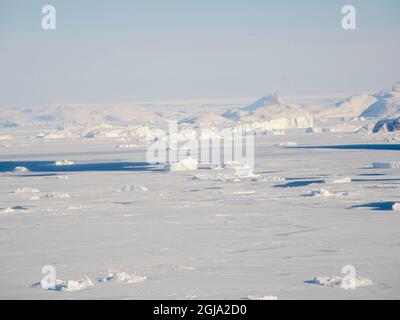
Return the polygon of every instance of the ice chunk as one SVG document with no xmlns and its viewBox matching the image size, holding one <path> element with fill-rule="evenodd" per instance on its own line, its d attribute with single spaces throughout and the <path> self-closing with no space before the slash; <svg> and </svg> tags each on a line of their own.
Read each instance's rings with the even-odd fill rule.
<svg viewBox="0 0 400 320">
<path fill-rule="evenodd" d="M 224 162 L 223 168 L 228 172 L 232 173 L 234 176 L 239 177 L 255 177 L 259 176 L 253 173 L 253 168 L 248 165 L 245 163 L 240 162 L 236 161 L 230 161 L 225 163 Z"/>
<path fill-rule="evenodd" d="M 344 177 L 340 178 L 328 179 L 324 180 L 325 185 L 326 184 L 338 184 L 349 183 L 351 182 L 351 178 L 349 177 Z"/>
<path fill-rule="evenodd" d="M 73 161 L 67 160 L 58 160 L 60 161 L 56 161 L 55 164 L 57 166 L 73 165 L 74 163 Z"/>
<path fill-rule="evenodd" d="M 1 209 L 1 213 L 14 213 L 15 211 L 12 207 L 8 207 L 2 210 Z"/>
<path fill-rule="evenodd" d="M 98 279 L 99 282 L 107 282 L 113 280 L 114 280 L 118 283 L 127 284 L 141 283 L 147 280 L 147 277 L 136 274 L 134 274 L 126 272 L 112 272 L 110 271 L 106 277 Z"/>
<path fill-rule="evenodd" d="M 307 195 L 311 197 L 320 197 L 322 198 L 331 197 L 334 195 L 331 192 L 325 189 L 316 189 L 318 190 L 313 190 L 308 194 Z"/>
<path fill-rule="evenodd" d="M 400 211 L 400 203 L 394 203 L 392 206 L 392 210 L 395 211 Z"/>
<path fill-rule="evenodd" d="M 37 193 L 41 192 L 37 189 L 28 187 L 24 187 L 22 188 L 18 188 L 13 192 L 16 193 Z"/>
<path fill-rule="evenodd" d="M 276 145 L 279 146 L 297 146 L 298 144 L 297 142 L 289 141 L 285 142 L 282 142 Z"/>
<path fill-rule="evenodd" d="M 329 287 L 337 287 L 341 288 L 348 289 L 351 284 L 348 283 L 344 278 L 337 276 L 330 277 L 326 277 L 322 276 L 323 277 L 318 277 L 314 278 L 311 282 L 315 284 L 321 285 Z M 361 287 L 369 286 L 373 284 L 371 280 L 366 278 L 362 278 L 357 276 L 355 279 L 354 288 Z"/>
<path fill-rule="evenodd" d="M 164 170 L 167 171 L 190 171 L 197 170 L 198 166 L 198 162 L 196 159 L 190 158 L 186 158 L 188 159 L 183 159 L 175 163 L 168 163 L 164 165 Z"/>
<path fill-rule="evenodd" d="M 58 279 L 53 283 L 48 282 L 44 281 L 37 283 L 31 286 L 33 287 L 40 287 L 45 290 L 66 291 L 78 291 L 87 289 L 95 284 L 86 276 L 85 275 L 82 279 L 76 280 L 69 280 L 65 281 L 60 279 Z"/>
<path fill-rule="evenodd" d="M 14 172 L 29 172 L 29 171 L 26 167 L 22 166 L 18 166 L 14 168 Z"/>
</svg>

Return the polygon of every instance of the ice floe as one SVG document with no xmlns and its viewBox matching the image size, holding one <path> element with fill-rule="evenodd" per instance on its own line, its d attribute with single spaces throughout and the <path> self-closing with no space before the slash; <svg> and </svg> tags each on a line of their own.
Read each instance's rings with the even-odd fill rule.
<svg viewBox="0 0 400 320">
<path fill-rule="evenodd" d="M 13 171 L 16 172 L 29 172 L 29 171 L 26 167 L 22 166 L 19 166 L 15 167 Z"/>
<path fill-rule="evenodd" d="M 351 283 L 351 279 L 346 279 L 338 276 L 328 277 L 324 276 L 320 276 L 315 278 L 311 281 L 311 283 L 329 287 L 336 287 L 345 289 L 362 287 L 373 285 L 373 283 L 370 279 L 357 276 L 353 279 L 355 283 Z"/>
<path fill-rule="evenodd" d="M 392 206 L 392 210 L 395 211 L 400 211 L 400 203 L 394 203 Z"/>
<path fill-rule="evenodd" d="M 335 194 L 332 194 L 329 190 L 323 189 L 316 189 L 318 190 L 313 190 L 308 193 L 307 196 L 312 197 L 314 197 L 323 198 L 331 197 Z"/>
<path fill-rule="evenodd" d="M 257 177 L 259 176 L 253 173 L 253 168 L 251 167 L 247 164 L 242 162 L 236 161 L 228 161 L 230 162 L 225 162 L 222 167 L 226 172 L 231 174 L 236 177 L 249 178 Z"/>
<path fill-rule="evenodd" d="M 141 185 L 127 185 L 117 191 L 122 192 L 146 192 L 150 190 L 146 187 Z"/>
<path fill-rule="evenodd" d="M 32 287 L 36 288 L 40 288 L 45 290 L 64 291 L 79 291 L 87 289 L 95 285 L 92 283 L 91 279 L 86 276 L 85 275 L 82 279 L 76 280 L 67 280 L 65 281 L 57 278 L 55 282 L 50 282 L 44 281 L 37 283 L 33 284 Z"/>
<path fill-rule="evenodd" d="M 13 213 L 16 211 L 11 207 L 6 207 L 8 208 L 1 209 L 0 213 L 1 212 L 2 213 L 8 214 L 9 213 Z"/>
<path fill-rule="evenodd" d="M 276 145 L 279 146 L 297 146 L 298 144 L 297 142 L 289 141 L 285 142 L 282 142 Z"/>
<path fill-rule="evenodd" d="M 61 166 L 72 165 L 74 164 L 74 162 L 69 160 L 57 160 L 59 161 L 55 161 L 55 165 L 57 166 Z"/>
<path fill-rule="evenodd" d="M 338 178 L 326 179 L 324 181 L 325 184 L 339 184 L 350 183 L 352 181 L 350 177 L 342 177 Z"/>
<path fill-rule="evenodd" d="M 130 284 L 139 283 L 143 282 L 147 280 L 147 277 L 145 276 L 140 275 L 126 272 L 113 272 L 109 271 L 107 275 L 107 276 L 98 279 L 98 282 L 108 282 L 112 280 L 114 280 L 118 283 L 123 284 Z"/>
</svg>

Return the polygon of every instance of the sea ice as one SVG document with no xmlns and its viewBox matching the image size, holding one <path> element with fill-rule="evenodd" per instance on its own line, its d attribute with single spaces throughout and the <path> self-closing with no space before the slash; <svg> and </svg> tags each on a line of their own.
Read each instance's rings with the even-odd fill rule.
<svg viewBox="0 0 400 320">
<path fill-rule="evenodd" d="M 306 196 L 315 197 L 325 198 L 328 197 L 332 197 L 333 195 L 329 190 L 323 189 L 316 189 L 318 190 L 313 190 Z"/>
<path fill-rule="evenodd" d="M 18 188 L 13 192 L 16 193 L 37 193 L 41 192 L 37 189 L 28 187 L 24 187 L 22 188 Z"/>
<path fill-rule="evenodd" d="M 119 190 L 119 192 L 146 192 L 150 190 L 146 187 L 141 185 L 127 185 Z"/>
<path fill-rule="evenodd" d="M 392 206 L 392 210 L 395 211 L 400 211 L 400 203 L 394 203 Z"/>
<path fill-rule="evenodd" d="M 230 161 L 225 163 L 224 163 L 223 167 L 225 171 L 226 171 L 232 174 L 237 177 L 255 177 L 259 176 L 253 173 L 253 168 L 248 165 L 245 163 L 240 162 L 236 161 Z"/>
<path fill-rule="evenodd" d="M 313 279 L 312 283 L 329 287 L 337 287 L 346 289 L 349 288 L 349 285 L 344 278 L 337 276 L 329 277 L 321 276 Z M 366 278 L 362 278 L 357 276 L 355 279 L 355 288 L 359 287 L 363 287 L 372 285 L 373 283 L 370 279 Z"/>
<path fill-rule="evenodd" d="M 60 192 L 52 192 L 48 193 L 43 197 L 48 198 L 63 199 L 67 198 L 71 198 L 71 197 L 68 193 Z"/>
<path fill-rule="evenodd" d="M 260 176 L 260 177 L 253 179 L 253 181 L 262 182 L 282 182 L 286 180 L 287 179 L 283 177 L 269 176 Z"/>
<path fill-rule="evenodd" d="M 114 280 L 118 283 L 125 284 L 130 284 L 139 283 L 143 282 L 147 280 L 146 276 L 143 276 L 126 272 L 112 272 L 110 271 L 106 277 L 98 279 L 99 282 L 107 282 L 113 280 Z"/>
<path fill-rule="evenodd" d="M 297 142 L 287 141 L 288 142 L 283 142 L 276 145 L 278 146 L 297 146 L 298 144 Z"/>
<path fill-rule="evenodd" d="M 349 183 L 351 182 L 351 178 L 349 177 L 344 177 L 340 178 L 328 179 L 324 180 L 325 185 L 326 184 L 338 184 Z"/>
<path fill-rule="evenodd" d="M 196 159 L 188 158 L 187 159 L 183 159 L 175 163 L 168 163 L 164 165 L 164 170 L 167 171 L 190 171 L 197 170 L 198 166 L 198 162 Z"/>
<path fill-rule="evenodd" d="M 8 207 L 2 210 L 1 209 L 1 213 L 14 213 L 15 211 L 12 207 Z"/>
<path fill-rule="evenodd" d="M 66 291 L 78 291 L 87 289 L 92 286 L 94 285 L 90 278 L 86 277 L 85 275 L 82 279 L 76 280 L 68 280 L 66 281 L 59 279 L 56 280 L 55 283 L 50 283 L 43 281 L 32 285 L 33 288 L 39 287 L 45 290 Z"/>
<path fill-rule="evenodd" d="M 67 160 L 57 160 L 59 161 L 55 161 L 55 165 L 58 166 L 73 165 L 74 163 L 73 161 Z"/>
<path fill-rule="evenodd" d="M 400 168 L 400 162 L 387 162 L 389 163 L 381 162 L 373 162 L 372 167 L 378 169 L 383 169 L 396 168 Z"/>
<path fill-rule="evenodd" d="M 135 148 L 140 147 L 136 144 L 130 143 L 132 144 L 121 144 L 116 146 L 116 148 Z"/>
<path fill-rule="evenodd" d="M 60 180 L 65 180 L 69 179 L 69 176 L 67 175 L 57 175 L 56 178 Z"/>
</svg>

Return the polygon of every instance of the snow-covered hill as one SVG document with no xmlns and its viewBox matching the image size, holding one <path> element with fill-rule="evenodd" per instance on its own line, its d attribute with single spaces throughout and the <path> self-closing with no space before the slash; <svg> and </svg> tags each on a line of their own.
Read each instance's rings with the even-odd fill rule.
<svg viewBox="0 0 400 320">
<path fill-rule="evenodd" d="M 285 103 L 282 98 L 275 94 L 271 94 L 263 97 L 248 106 L 238 109 L 226 111 L 223 115 L 226 119 L 243 123 L 247 130 L 268 130 L 294 128 L 305 128 L 313 126 L 313 119 L 309 113 L 298 106 L 299 105 Z"/>
<path fill-rule="evenodd" d="M 275 94 L 270 94 L 272 95 L 265 96 L 261 98 L 255 102 L 243 108 L 227 111 L 222 115 L 226 118 L 235 121 L 249 122 L 258 121 L 270 120 L 282 118 L 289 118 L 304 117 L 309 115 L 306 111 L 302 110 L 299 106 L 292 104 L 288 104 L 283 101 L 282 98 Z"/>
<path fill-rule="evenodd" d="M 360 94 L 354 95 L 348 98 L 333 105 L 318 111 L 317 114 L 318 116 L 327 117 L 357 117 L 361 115 L 366 108 L 377 102 L 377 98 L 373 95 L 362 93 L 364 94 Z"/>
<path fill-rule="evenodd" d="M 330 106 L 325 106 L 320 108 L 314 112 L 315 116 L 320 117 L 332 118 L 333 117 L 365 117 L 369 118 L 380 117 L 395 117 L 396 115 L 400 115 L 400 80 L 393 85 L 392 90 L 384 90 L 378 93 L 370 94 L 365 93 L 353 95 L 346 99 Z"/>
<path fill-rule="evenodd" d="M 392 90 L 387 91 L 383 91 L 377 94 L 376 95 L 377 101 L 371 105 L 366 109 L 362 112 L 361 116 L 366 117 L 395 117 L 396 115 L 400 115 L 400 80 L 393 85 Z"/>
</svg>

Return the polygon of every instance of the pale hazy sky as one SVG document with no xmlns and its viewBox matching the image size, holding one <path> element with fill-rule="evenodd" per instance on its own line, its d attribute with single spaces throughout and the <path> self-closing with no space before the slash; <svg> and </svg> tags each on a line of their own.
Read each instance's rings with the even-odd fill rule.
<svg viewBox="0 0 400 320">
<path fill-rule="evenodd" d="M 274 91 L 286 95 L 338 92 L 373 91 L 388 87 L 400 77 L 400 0 L 307 0 L 301 1 L 285 0 L 265 1 L 245 0 L 143 0 L 139 1 L 63 0 L 0 0 L 0 106 L 31 106 L 56 102 L 119 102 L 153 100 L 258 96 Z M 53 4 L 57 10 L 57 28 L 54 32 L 41 30 L 41 7 L 46 4 Z M 341 27 L 341 6 L 351 4 L 357 8 L 357 31 L 344 31 Z"/>
</svg>

